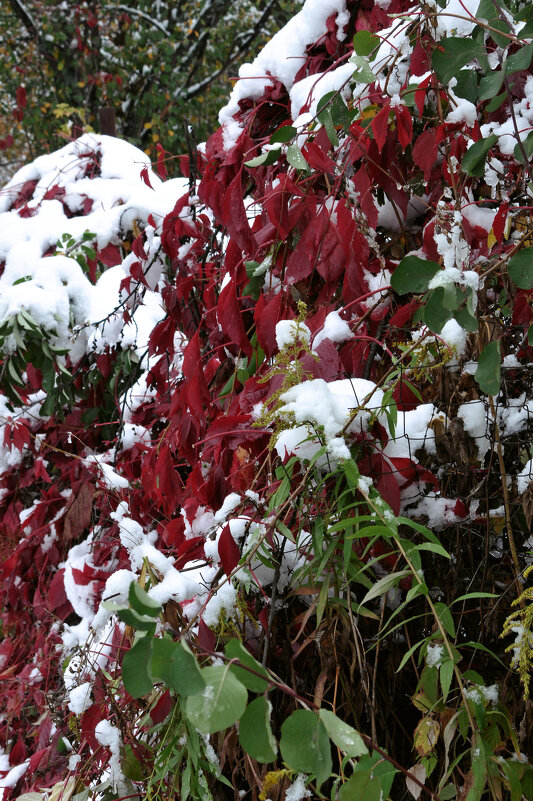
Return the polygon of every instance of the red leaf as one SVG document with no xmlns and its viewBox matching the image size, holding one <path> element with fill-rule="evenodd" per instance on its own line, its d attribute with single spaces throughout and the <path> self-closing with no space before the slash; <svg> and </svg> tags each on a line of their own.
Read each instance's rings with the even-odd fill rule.
<svg viewBox="0 0 533 801">
<path fill-rule="evenodd" d="M 48 747 L 42 748 L 38 750 L 30 757 L 30 761 L 28 771 L 30 775 L 35 773 L 39 766 L 42 761 L 46 765 L 49 760 L 44 758 L 47 757 L 51 748 L 49 745 Z"/>
<path fill-rule="evenodd" d="M 168 513 L 173 511 L 181 501 L 183 493 L 180 479 L 174 467 L 173 461 L 170 448 L 167 442 L 163 442 L 160 448 L 158 457 L 156 461 L 154 469 L 155 491 L 156 496 L 158 496 L 162 503 L 164 511 Z"/>
<path fill-rule="evenodd" d="M 430 70 L 430 59 L 429 48 L 423 46 L 421 41 L 418 39 L 411 55 L 410 64 L 410 71 L 413 76 L 420 76 L 426 73 Z"/>
<path fill-rule="evenodd" d="M 372 120 L 371 127 L 379 152 L 381 153 L 387 137 L 388 129 L 388 122 L 390 107 L 387 103 L 376 115 Z"/>
<path fill-rule="evenodd" d="M 229 576 L 234 568 L 237 566 L 241 556 L 239 548 L 232 535 L 229 524 L 226 524 L 219 539 L 218 545 L 218 549 L 223 569 L 226 575 Z"/>
<path fill-rule="evenodd" d="M 202 619 L 200 618 L 198 625 L 198 642 L 199 646 L 207 651 L 213 651 L 215 647 L 216 643 L 215 635 Z"/>
<path fill-rule="evenodd" d="M 304 147 L 302 151 L 306 159 L 312 168 L 316 171 L 334 175 L 336 169 L 335 164 L 331 158 L 323 152 L 323 150 L 314 142 L 308 142 Z"/>
<path fill-rule="evenodd" d="M 469 510 L 465 503 L 460 499 L 458 499 L 454 507 L 454 514 L 460 517 L 467 517 L 469 513 Z"/>
<path fill-rule="evenodd" d="M 240 350 L 248 356 L 252 355 L 252 348 L 248 339 L 246 333 L 243 323 L 235 286 L 235 280 L 231 279 L 224 288 L 220 294 L 217 306 L 217 314 L 220 325 L 224 334 L 229 338 L 231 343 L 237 345 Z"/>
<path fill-rule="evenodd" d="M 171 520 L 165 525 L 162 536 L 163 541 L 168 547 L 173 546 L 178 549 L 181 546 L 185 539 L 185 523 L 184 518 L 180 515 L 179 517 Z"/>
<path fill-rule="evenodd" d="M 52 481 L 47 471 L 42 458 L 35 460 L 34 469 L 33 471 L 34 479 L 40 479 L 48 483 Z"/>
<path fill-rule="evenodd" d="M 159 176 L 164 180 L 168 179 L 168 174 L 166 168 L 165 161 L 166 153 L 164 149 L 159 142 L 156 147 L 158 154 L 157 159 L 157 163 L 156 168 Z"/>
<path fill-rule="evenodd" d="M 389 324 L 398 327 L 402 327 L 409 320 L 410 320 L 415 311 L 419 308 L 420 304 L 417 300 L 413 300 L 398 309 L 390 319 Z"/>
<path fill-rule="evenodd" d="M 150 717 L 155 725 L 162 723 L 169 714 L 172 708 L 172 701 L 170 691 L 166 690 L 159 699 L 154 707 L 150 711 Z"/>
<path fill-rule="evenodd" d="M 24 110 L 27 104 L 27 100 L 25 87 L 21 85 L 17 88 L 16 93 L 16 100 L 17 106 L 20 110 Z"/>
<path fill-rule="evenodd" d="M 190 562 L 204 557 L 204 552 L 205 538 L 201 536 L 199 537 L 193 537 L 182 542 L 177 551 L 177 557 L 174 566 L 178 571 Z"/>
<path fill-rule="evenodd" d="M 500 242 L 503 240 L 503 236 L 505 228 L 509 206 L 509 202 L 505 200 L 500 206 L 494 218 L 492 227 L 494 235 L 497 241 Z"/>
<path fill-rule="evenodd" d="M 147 255 L 144 249 L 143 239 L 143 235 L 141 232 L 134 240 L 132 244 L 132 250 L 135 255 L 141 260 L 146 261 Z"/>
<path fill-rule="evenodd" d="M 140 176 L 143 181 L 149 188 L 153 189 L 153 187 L 150 182 L 148 171 L 148 167 L 144 166 L 140 172 Z"/>
<path fill-rule="evenodd" d="M 15 766 L 20 764 L 25 761 L 26 755 L 26 748 L 19 734 L 17 741 L 10 751 L 9 756 L 9 766 Z"/>
<path fill-rule="evenodd" d="M 44 195 L 42 200 L 50 200 L 57 199 L 61 200 L 65 195 L 65 188 L 55 185 L 48 189 Z"/>
<path fill-rule="evenodd" d="M 225 193 L 222 205 L 222 221 L 228 230 L 228 232 L 241 250 L 250 253 L 254 250 L 253 243 L 253 238 L 243 201 L 243 190 L 242 185 L 241 172 L 239 172 L 231 182 Z"/>
<path fill-rule="evenodd" d="M 392 470 L 390 462 L 382 457 L 381 454 L 374 454 L 371 459 L 372 466 L 374 474 L 377 475 L 376 486 L 381 496 L 390 507 L 395 515 L 399 515 L 401 506 L 401 501 L 400 490 L 397 479 Z"/>
<path fill-rule="evenodd" d="M 309 277 L 313 270 L 317 261 L 318 250 L 328 223 L 328 219 L 326 215 L 318 213 L 310 221 L 303 233 L 296 247 L 288 259 L 285 280 L 289 285 L 294 284 Z"/>
<path fill-rule="evenodd" d="M 369 224 L 373 228 L 377 227 L 378 214 L 374 199 L 372 192 L 372 182 L 365 166 L 363 164 L 353 177 L 354 188 L 358 194 L 359 205 L 366 216 Z"/>
<path fill-rule="evenodd" d="M 263 608 L 258 616 L 258 620 L 262 627 L 265 633 L 268 634 L 268 627 L 269 615 L 267 609 Z"/>
<path fill-rule="evenodd" d="M 401 146 L 405 148 L 412 142 L 413 124 L 410 110 L 404 106 L 394 106 L 394 112 L 396 117 L 398 140 Z"/>
<path fill-rule="evenodd" d="M 418 136 L 414 144 L 412 151 L 413 161 L 424 171 L 424 179 L 427 181 L 436 162 L 438 149 L 437 134 L 435 129 L 427 129 Z"/>
<path fill-rule="evenodd" d="M 67 603 L 69 603 L 66 594 L 64 584 L 64 568 L 62 568 L 56 572 L 51 581 L 46 598 L 49 610 L 55 611 Z"/>
<path fill-rule="evenodd" d="M 97 253 L 99 261 L 107 267 L 112 267 L 121 263 L 122 259 L 118 246 L 111 244 L 109 244 L 102 249 L 98 249 Z"/>
<path fill-rule="evenodd" d="M 533 319 L 533 311 L 531 307 L 530 296 L 529 292 L 521 291 L 516 294 L 513 307 L 512 324 L 526 327 L 530 325 Z"/>
<path fill-rule="evenodd" d="M 111 373 L 112 364 L 111 357 L 109 353 L 102 353 L 97 357 L 96 364 L 98 369 L 102 375 L 105 380 Z"/>
<path fill-rule="evenodd" d="M 432 76 L 430 75 L 418 84 L 418 87 L 415 93 L 415 102 L 420 117 L 422 117 L 423 112 L 426 99 L 427 91 L 431 84 L 432 80 Z"/>
<path fill-rule="evenodd" d="M 100 703 L 94 703 L 82 714 L 80 724 L 81 722 L 81 728 L 82 738 L 86 741 L 93 752 L 98 751 L 102 754 L 100 744 L 95 736 L 95 729 L 98 723 L 102 720 L 103 712 Z"/>
</svg>

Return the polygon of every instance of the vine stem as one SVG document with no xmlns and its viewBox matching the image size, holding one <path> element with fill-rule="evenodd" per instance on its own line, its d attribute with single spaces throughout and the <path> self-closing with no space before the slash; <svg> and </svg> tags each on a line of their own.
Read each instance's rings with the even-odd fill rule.
<svg viewBox="0 0 533 801">
<path fill-rule="evenodd" d="M 520 606 L 524 609 L 524 600 L 521 596 L 521 574 L 515 540 L 512 528 L 511 519 L 509 495 L 507 483 L 507 476 L 503 457 L 503 453 L 493 396 L 489 396 L 489 403 L 494 426 L 494 436 L 496 444 L 501 480 L 505 514 L 505 523 L 511 554 L 515 576 L 518 597 L 520 598 Z"/>
</svg>

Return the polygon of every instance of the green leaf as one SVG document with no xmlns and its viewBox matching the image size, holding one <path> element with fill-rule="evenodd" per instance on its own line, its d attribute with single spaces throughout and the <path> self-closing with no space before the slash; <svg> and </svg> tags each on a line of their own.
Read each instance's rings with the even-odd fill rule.
<svg viewBox="0 0 533 801">
<path fill-rule="evenodd" d="M 503 66 L 501 70 L 492 72 L 482 78 L 479 85 L 479 91 L 478 100 L 484 100 L 493 99 L 499 92 L 502 86 L 505 76 L 505 69 Z"/>
<path fill-rule="evenodd" d="M 502 34 L 510 32 L 510 28 L 508 23 L 500 18 L 500 15 L 492 0 L 481 0 L 475 15 L 476 19 L 481 20 L 485 20 L 491 27 L 502 31 L 501 35 L 491 30 L 489 34 L 500 47 L 506 47 L 509 43 L 510 39 Z"/>
<path fill-rule="evenodd" d="M 459 325 L 463 328 L 468 332 L 472 332 L 478 330 L 478 322 L 476 317 L 471 314 L 469 310 L 466 307 L 455 312 L 454 316 Z"/>
<path fill-rule="evenodd" d="M 524 163 L 524 152 L 528 161 L 533 153 L 533 131 L 531 131 L 525 139 L 515 145 L 514 152 L 514 156 L 516 160 L 520 163 Z"/>
<path fill-rule="evenodd" d="M 487 345 L 479 356 L 478 365 L 474 377 L 480 388 L 486 395 L 497 395 L 500 388 L 501 363 L 500 346 L 500 342 L 492 342 Z"/>
<path fill-rule="evenodd" d="M 365 604 L 372 599 L 386 594 L 391 589 L 396 588 L 401 580 L 411 575 L 411 570 L 402 570 L 390 574 L 378 580 L 369 590 L 361 601 L 361 604 Z"/>
<path fill-rule="evenodd" d="M 268 673 L 264 666 L 255 659 L 238 639 L 234 638 L 227 643 L 225 650 L 225 655 L 231 659 L 238 659 L 241 664 L 262 675 L 259 676 L 254 674 L 245 669 L 234 664 L 229 665 L 232 672 L 245 687 L 253 692 L 260 693 L 265 691 L 269 687 Z"/>
<path fill-rule="evenodd" d="M 485 110 L 486 113 L 491 113 L 499 109 L 504 102 L 507 98 L 507 93 L 504 91 L 495 97 L 486 105 Z"/>
<path fill-rule="evenodd" d="M 421 293 L 426 291 L 431 280 L 437 273 L 441 269 L 440 265 L 432 261 L 422 259 L 414 255 L 408 255 L 401 260 L 395 269 L 391 279 L 391 284 L 395 292 L 399 294 L 416 293 Z"/>
<path fill-rule="evenodd" d="M 360 734 L 352 727 L 347 724 L 330 711 L 323 708 L 319 710 L 319 716 L 322 721 L 331 740 L 337 746 L 349 757 L 359 757 L 365 754 L 368 754 L 368 750 Z"/>
<path fill-rule="evenodd" d="M 521 47 L 515 54 L 508 57 L 506 64 L 507 64 L 507 75 L 517 71 L 528 70 L 530 66 L 533 55 L 533 42 Z"/>
<path fill-rule="evenodd" d="M 367 30 L 361 30 L 354 35 L 353 40 L 353 47 L 356 54 L 360 56 L 368 56 L 373 52 L 380 43 L 379 37 Z"/>
<path fill-rule="evenodd" d="M 189 696 L 186 703 L 186 714 L 193 725 L 203 733 L 209 734 L 229 727 L 243 715 L 247 702 L 247 690 L 231 671 L 228 666 L 211 666 L 203 669 L 201 673 L 206 685 L 202 693 Z"/>
<path fill-rule="evenodd" d="M 122 664 L 122 677 L 125 689 L 133 699 L 140 698 L 150 692 L 153 686 L 152 676 L 150 670 L 151 652 L 153 639 L 148 636 L 143 636 L 125 653 Z"/>
<path fill-rule="evenodd" d="M 521 289 L 533 289 L 533 248 L 524 248 L 516 253 L 509 261 L 507 266 L 508 274 L 515 285 Z"/>
<path fill-rule="evenodd" d="M 457 794 L 457 789 L 454 784 L 449 784 L 440 790 L 438 794 L 441 801 L 451 801 L 451 799 L 455 799 Z"/>
<path fill-rule="evenodd" d="M 440 81 L 446 86 L 452 77 L 457 77 L 461 68 L 485 52 L 485 49 L 477 43 L 468 38 L 452 37 L 440 39 L 432 54 L 432 66 Z"/>
<path fill-rule="evenodd" d="M 308 170 L 308 165 L 306 160 L 297 144 L 294 143 L 287 148 L 286 157 L 289 164 L 296 169 L 301 170 Z"/>
<path fill-rule="evenodd" d="M 140 615 L 146 615 L 154 618 L 158 617 L 161 612 L 161 604 L 153 600 L 144 589 L 143 590 L 136 581 L 132 581 L 130 585 L 128 599 L 132 609 Z"/>
<path fill-rule="evenodd" d="M 453 90 L 454 94 L 458 97 L 466 99 L 475 105 L 478 101 L 478 77 L 476 71 L 468 70 L 461 70 L 457 77 L 457 83 Z"/>
<path fill-rule="evenodd" d="M 401 661 L 396 671 L 396 673 L 400 671 L 415 652 L 421 645 L 425 643 L 425 640 L 421 640 L 410 647 L 408 651 L 404 653 Z"/>
<path fill-rule="evenodd" d="M 452 601 L 449 605 L 450 607 L 459 602 L 469 600 L 481 598 L 494 598 L 499 597 L 498 594 L 491 593 L 487 592 L 472 592 L 460 596 Z"/>
<path fill-rule="evenodd" d="M 444 629 L 450 637 L 454 638 L 456 636 L 455 627 L 452 615 L 448 606 L 442 602 L 436 602 L 434 605 L 438 617 Z"/>
<path fill-rule="evenodd" d="M 341 801 L 379 801 L 388 798 L 396 771 L 393 765 L 375 752 L 373 755 L 363 756 L 354 768 L 354 772 L 349 781 L 340 788 L 339 797 Z"/>
<path fill-rule="evenodd" d="M 319 121 L 324 122 L 325 117 L 329 115 L 332 126 L 338 126 L 342 127 L 347 131 L 351 123 L 350 113 L 342 96 L 339 91 L 332 91 L 323 96 L 318 102 L 317 107 L 317 114 Z"/>
<path fill-rule="evenodd" d="M 297 130 L 294 126 L 286 125 L 279 128 L 274 132 L 270 138 L 270 144 L 283 143 L 287 143 L 297 135 Z"/>
<path fill-rule="evenodd" d="M 111 608 L 121 621 L 140 631 L 155 633 L 156 622 L 153 618 L 144 615 L 140 615 L 132 609 L 128 607 L 110 604 L 109 608 Z"/>
<path fill-rule="evenodd" d="M 354 65 L 354 69 L 353 78 L 356 82 L 366 84 L 372 83 L 377 78 L 369 65 L 367 59 L 360 55 L 354 54 L 350 58 L 350 63 Z"/>
<path fill-rule="evenodd" d="M 124 754 L 121 760 L 121 767 L 122 771 L 127 778 L 133 781 L 142 781 L 144 775 L 142 765 L 138 758 L 135 754 L 130 744 L 127 744 L 124 749 Z"/>
<path fill-rule="evenodd" d="M 449 692 L 454 671 L 454 663 L 449 658 L 441 663 L 439 671 L 441 685 L 443 696 L 443 702 L 446 703 Z"/>
<path fill-rule="evenodd" d="M 445 287 L 439 287 L 431 291 L 425 304 L 423 316 L 424 322 L 429 329 L 435 333 L 440 334 L 445 324 L 452 316 L 452 311 L 444 305 Z"/>
<path fill-rule="evenodd" d="M 205 680 L 194 655 L 184 641 L 176 642 L 166 639 L 157 638 L 153 640 L 151 670 L 154 679 L 159 679 L 164 682 L 166 686 L 185 696 L 190 696 L 202 692 L 205 688 Z"/>
<path fill-rule="evenodd" d="M 281 728 L 281 734 L 280 747 L 283 759 L 292 770 L 300 772 L 314 774 L 319 788 L 331 775 L 332 766 L 330 741 L 325 726 L 317 715 L 307 710 L 296 710 L 284 722 Z"/>
<path fill-rule="evenodd" d="M 476 177 L 482 177 L 484 173 L 485 161 L 490 148 L 498 141 L 498 137 L 495 133 L 485 139 L 481 139 L 475 143 L 466 151 L 461 164 L 462 171 L 471 176 Z"/>
<path fill-rule="evenodd" d="M 254 158 L 248 161 L 244 162 L 245 166 L 252 168 L 263 165 L 267 166 L 276 162 L 280 155 L 280 149 L 275 148 L 265 152 Z"/>
<path fill-rule="evenodd" d="M 270 719 L 272 704 L 264 695 L 252 701 L 247 707 L 239 723 L 239 742 L 249 756 L 261 763 L 269 763 L 275 761 L 277 754 L 277 745 L 271 728 Z"/>
<path fill-rule="evenodd" d="M 324 127 L 331 143 L 334 147 L 338 146 L 339 142 L 332 116 L 331 105 L 336 92 L 329 92 L 320 99 L 317 104 L 317 117 L 319 121 Z"/>
</svg>

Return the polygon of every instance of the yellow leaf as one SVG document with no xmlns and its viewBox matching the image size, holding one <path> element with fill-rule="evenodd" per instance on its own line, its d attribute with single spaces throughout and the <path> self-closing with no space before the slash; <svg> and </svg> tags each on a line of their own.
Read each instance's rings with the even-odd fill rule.
<svg viewBox="0 0 533 801">
<path fill-rule="evenodd" d="M 414 732 L 414 745 L 420 756 L 424 756 L 430 753 L 435 748 L 440 732 L 440 726 L 439 722 L 430 716 L 425 716 L 419 723 Z"/>
</svg>

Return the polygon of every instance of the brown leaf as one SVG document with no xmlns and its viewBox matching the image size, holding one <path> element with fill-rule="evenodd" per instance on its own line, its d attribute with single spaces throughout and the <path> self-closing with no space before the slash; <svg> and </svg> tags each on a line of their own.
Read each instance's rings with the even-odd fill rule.
<svg viewBox="0 0 533 801">
<path fill-rule="evenodd" d="M 64 527 L 63 536 L 66 541 L 70 541 L 82 534 L 84 530 L 88 527 L 91 521 L 93 505 L 93 500 L 95 493 L 95 486 L 90 482 L 86 482 L 80 489 L 77 495 L 67 510 L 64 520 Z"/>
</svg>

